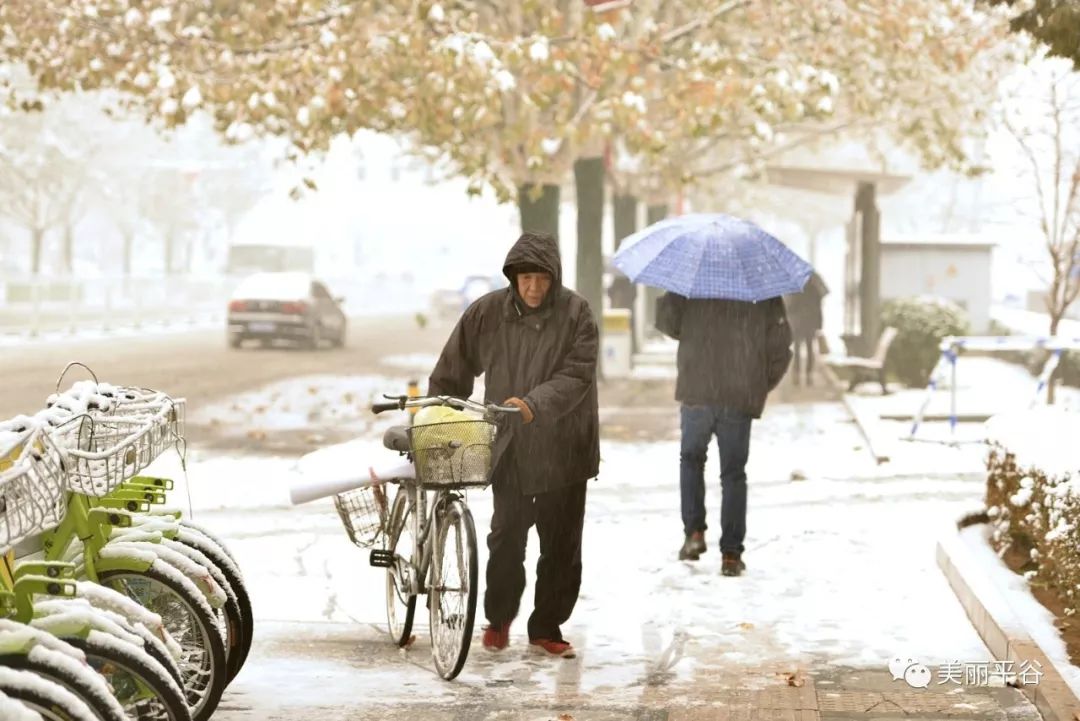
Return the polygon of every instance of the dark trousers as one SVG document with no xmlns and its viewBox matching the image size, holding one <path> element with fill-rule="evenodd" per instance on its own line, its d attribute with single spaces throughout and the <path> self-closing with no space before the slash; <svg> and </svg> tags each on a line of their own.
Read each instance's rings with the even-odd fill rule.
<svg viewBox="0 0 1080 721">
<path fill-rule="evenodd" d="M 815 339 L 813 336 L 798 338 L 797 336 L 794 340 L 793 353 L 793 361 L 794 381 L 797 386 L 801 381 L 801 358 L 804 345 L 805 346 L 806 362 L 806 377 L 808 384 L 812 384 L 812 376 L 813 372 L 815 348 L 814 349 Z"/>
<path fill-rule="evenodd" d="M 490 532 L 487 539 L 489 554 L 486 576 L 487 584 L 484 603 L 486 617 L 493 626 L 508 623 L 516 617 L 526 582 L 524 563 L 529 528 L 535 523 L 540 543 L 540 555 L 536 571 L 534 610 L 528 621 L 529 639 L 562 640 L 560 626 L 568 620 L 577 601 L 582 575 L 581 548 L 587 481 L 533 496 L 523 495 L 511 484 L 493 485 L 494 507 Z"/>
<path fill-rule="evenodd" d="M 752 420 L 751 416 L 736 410 L 714 405 L 685 405 L 681 406 L 681 435 L 680 476 L 682 517 L 685 534 L 706 530 L 705 489 L 704 472 L 708 447 L 712 437 L 716 436 L 721 466 L 721 530 L 720 547 L 722 552 L 743 552 L 746 528 L 747 491 L 745 466 L 748 459 Z"/>
</svg>

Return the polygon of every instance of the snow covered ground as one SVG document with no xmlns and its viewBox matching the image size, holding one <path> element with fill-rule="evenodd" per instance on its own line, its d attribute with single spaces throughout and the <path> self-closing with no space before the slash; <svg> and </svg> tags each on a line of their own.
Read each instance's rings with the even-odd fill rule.
<svg viewBox="0 0 1080 721">
<path fill-rule="evenodd" d="M 531 581 L 507 653 L 493 658 L 477 646 L 457 683 L 448 686 L 433 675 L 425 628 L 419 627 L 417 644 L 408 651 L 395 651 L 384 637 L 384 572 L 367 565 L 367 553 L 350 545 L 329 499 L 291 508 L 287 488 L 299 478 L 296 456 L 230 457 L 217 450 L 192 449 L 188 455 L 188 488 L 195 518 L 222 534 L 240 561 L 251 591 L 259 630 L 269 639 L 252 658 L 234 688 L 249 703 L 264 696 L 288 704 L 311 703 L 313 694 L 281 700 L 273 691 L 287 674 L 347 679 L 351 699 L 378 698 L 378 703 L 467 702 L 481 689 L 538 695 L 580 694 L 613 703 L 638 702 L 652 687 L 644 680 L 662 673 L 673 690 L 719 674 L 753 674 L 748 681 L 799 666 L 842 665 L 880 669 L 893 654 L 912 653 L 931 666 L 953 661 L 986 662 L 990 657 L 934 563 L 935 531 L 981 505 L 983 486 L 977 475 L 958 475 L 934 463 L 891 472 L 876 465 L 863 448 L 858 431 L 837 404 L 775 405 L 755 427 L 750 469 L 750 505 L 745 577 L 732 579 L 719 576 L 719 467 L 714 454 L 708 465 L 709 550 L 698 564 L 674 561 L 680 538 L 677 442 L 642 443 L 604 441 L 600 480 L 590 483 L 581 598 L 565 633 L 583 651 L 578 659 L 561 665 L 529 658 L 523 623 L 531 608 Z M 263 391 L 266 418 L 284 428 L 351 421 L 328 409 L 324 393 L 310 394 L 311 378 Z M 381 428 L 368 424 L 361 439 L 330 451 L 361 474 L 372 461 L 394 455 L 380 447 Z M 364 376 L 326 381 L 346 406 L 360 408 L 368 392 L 384 390 L 385 377 Z M 483 540 L 492 509 L 489 490 L 468 494 L 480 538 L 481 567 L 487 556 Z M 229 424 L 252 424 L 251 396 L 228 400 L 206 415 L 234 408 Z M 178 473 L 177 459 L 161 458 L 157 471 Z M 538 549 L 533 538 L 525 567 L 534 568 Z M 975 471 L 967 457 L 954 465 Z M 174 501 L 187 502 L 183 484 Z M 308 658 L 290 657 L 286 647 Z"/>
</svg>

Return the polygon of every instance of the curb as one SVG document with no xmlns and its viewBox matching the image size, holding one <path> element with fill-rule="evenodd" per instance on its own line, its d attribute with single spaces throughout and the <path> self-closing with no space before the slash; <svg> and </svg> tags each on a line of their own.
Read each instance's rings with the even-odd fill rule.
<svg viewBox="0 0 1080 721">
<path fill-rule="evenodd" d="M 998 661 L 1011 661 L 1015 663 L 1034 661 L 1040 664 L 1043 674 L 1038 684 L 1017 686 L 1035 706 L 1046 721 L 1077 721 L 1080 717 L 1080 699 L 1063 678 L 1055 665 L 1034 639 L 1030 636 L 1006 599 L 969 553 L 957 530 L 953 528 L 944 533 L 938 542 L 936 555 L 938 564 L 976 631 Z"/>
<path fill-rule="evenodd" d="M 888 462 L 892 456 L 893 439 L 882 432 L 877 422 L 878 416 L 859 397 L 847 392 L 847 386 L 827 364 L 822 363 L 821 370 L 831 386 L 838 394 L 849 414 L 855 422 L 867 444 L 869 450 L 879 465 Z"/>
</svg>

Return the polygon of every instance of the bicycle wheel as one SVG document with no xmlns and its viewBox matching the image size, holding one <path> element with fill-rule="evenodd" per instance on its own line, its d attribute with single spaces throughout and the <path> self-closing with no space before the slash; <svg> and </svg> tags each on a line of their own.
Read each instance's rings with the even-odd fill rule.
<svg viewBox="0 0 1080 721">
<path fill-rule="evenodd" d="M 98 721 L 84 700 L 62 686 L 27 671 L 20 671 L 0 666 L 0 695 L 17 702 L 46 721 Z"/>
<path fill-rule="evenodd" d="M 222 573 L 235 595 L 239 610 L 242 635 L 236 669 L 237 673 L 244 664 L 250 651 L 253 638 L 253 615 L 250 597 L 238 565 L 221 543 L 203 531 L 181 519 L 181 529 L 176 540 L 188 545 L 204 554 Z"/>
<path fill-rule="evenodd" d="M 91 631 L 85 639 L 78 638 L 64 639 L 69 643 L 84 652 L 90 666 L 105 678 L 129 718 L 133 721 L 191 721 L 191 715 L 181 688 L 174 682 L 166 669 L 138 647 L 119 639 L 97 631 Z"/>
<path fill-rule="evenodd" d="M 387 550 L 394 553 L 394 562 L 387 568 L 386 581 L 386 602 L 388 630 L 392 640 L 398 647 L 404 647 L 411 642 L 417 595 L 409 592 L 406 577 L 402 574 L 411 572 L 411 556 L 416 544 L 413 522 L 415 507 L 410 488 L 400 487 L 395 497 L 390 513 L 387 534 Z"/>
<path fill-rule="evenodd" d="M 66 689 L 86 703 L 94 718 L 103 721 L 129 721 L 125 711 L 101 677 L 94 674 L 87 675 L 85 667 L 80 661 L 61 651 L 36 646 L 27 654 L 8 654 L 0 655 L 0 665 L 14 670 L 31 672 Z"/>
<path fill-rule="evenodd" d="M 225 643 L 212 610 L 198 590 L 183 583 L 186 577 L 158 559 L 153 567 L 141 573 L 125 571 L 109 571 L 99 574 L 99 582 L 125 594 L 160 616 L 166 629 L 182 649 L 181 667 L 187 704 L 195 721 L 207 721 L 219 703 L 227 678 Z"/>
<path fill-rule="evenodd" d="M 243 619 L 237 595 L 223 571 L 205 554 L 193 545 L 178 540 L 162 539 L 162 545 L 179 551 L 193 560 L 208 571 L 216 583 L 221 586 L 226 595 L 226 604 L 214 612 L 226 634 L 226 662 L 228 670 L 227 682 L 231 681 L 240 670 L 242 649 L 244 645 Z"/>
<path fill-rule="evenodd" d="M 477 595 L 477 546 L 475 529 L 471 513 L 461 499 L 454 499 L 436 517 L 436 533 L 431 568 L 431 582 L 429 586 L 429 608 L 432 649 L 436 669 L 442 678 L 450 681 L 460 673 L 468 654 L 474 625 Z"/>
</svg>

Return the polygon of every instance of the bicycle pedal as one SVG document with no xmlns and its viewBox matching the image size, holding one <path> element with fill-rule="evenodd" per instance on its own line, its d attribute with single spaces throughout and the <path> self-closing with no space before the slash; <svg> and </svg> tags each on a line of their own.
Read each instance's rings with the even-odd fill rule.
<svg viewBox="0 0 1080 721">
<path fill-rule="evenodd" d="M 391 550 L 374 549 L 370 551 L 369 562 L 372 567 L 391 568 L 394 562 L 394 554 Z"/>
</svg>

